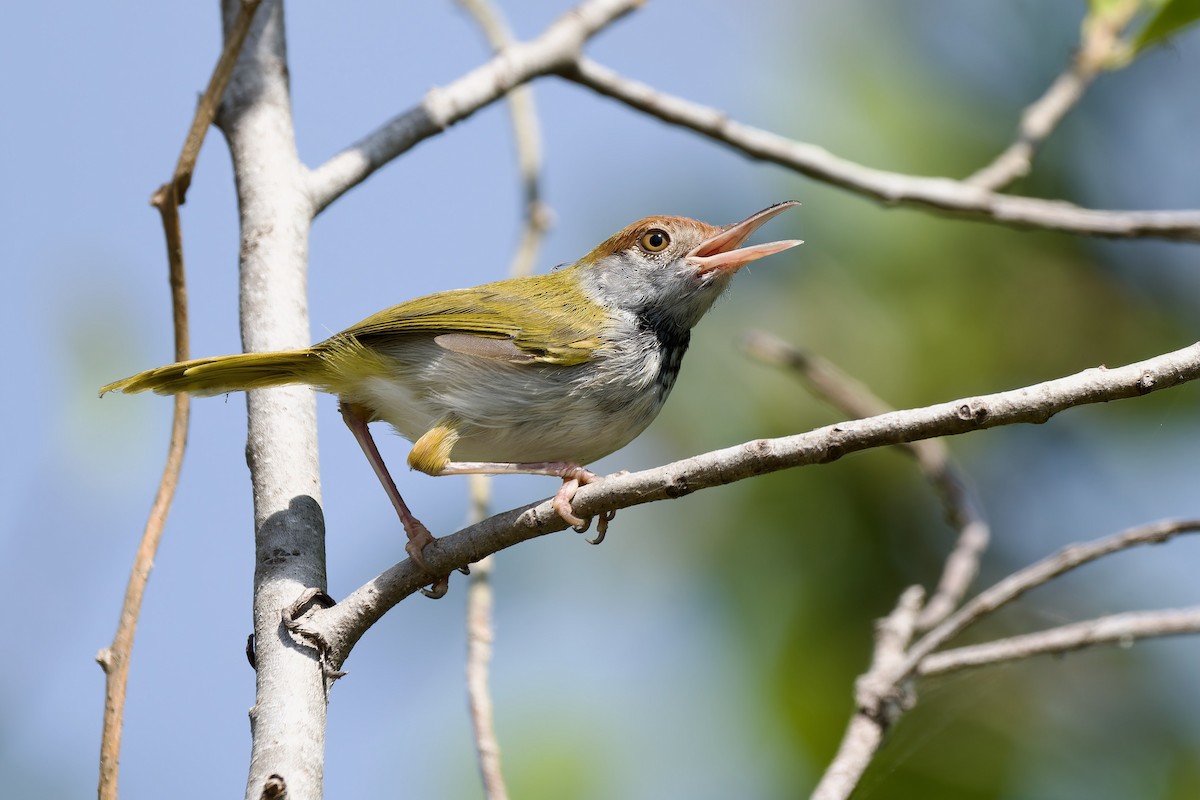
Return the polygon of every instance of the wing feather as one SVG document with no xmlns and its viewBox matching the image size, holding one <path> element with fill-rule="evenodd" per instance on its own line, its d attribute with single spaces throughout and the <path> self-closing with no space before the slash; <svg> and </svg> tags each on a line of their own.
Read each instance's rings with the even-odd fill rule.
<svg viewBox="0 0 1200 800">
<path fill-rule="evenodd" d="M 450 334 L 441 345 L 461 352 L 471 349 L 462 336 L 511 341 L 521 356 L 509 359 L 513 363 L 533 363 L 571 365 L 586 362 L 600 341 L 605 321 L 604 309 L 579 290 L 569 268 L 555 273 L 507 280 L 472 288 L 443 292 L 405 302 L 374 314 L 316 347 L 336 347 L 349 337 L 364 345 L 385 347 L 394 340 L 422 335 L 434 338 Z M 504 351 L 499 348 L 480 347 L 480 354 L 495 358 Z"/>
</svg>

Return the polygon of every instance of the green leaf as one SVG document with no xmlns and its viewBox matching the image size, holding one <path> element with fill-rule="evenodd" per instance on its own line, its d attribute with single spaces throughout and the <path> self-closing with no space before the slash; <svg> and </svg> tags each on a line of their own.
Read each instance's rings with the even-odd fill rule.
<svg viewBox="0 0 1200 800">
<path fill-rule="evenodd" d="M 1138 34 L 1133 43 L 1134 52 L 1138 52 L 1163 40 L 1200 19 L 1200 0 L 1167 0 L 1161 4 L 1156 12 Z M 1094 0 L 1101 3 L 1109 0 Z"/>
<path fill-rule="evenodd" d="M 1124 0 L 1088 0 L 1089 11 L 1091 16 L 1096 17 L 1104 17 L 1116 7 L 1122 4 Z"/>
</svg>

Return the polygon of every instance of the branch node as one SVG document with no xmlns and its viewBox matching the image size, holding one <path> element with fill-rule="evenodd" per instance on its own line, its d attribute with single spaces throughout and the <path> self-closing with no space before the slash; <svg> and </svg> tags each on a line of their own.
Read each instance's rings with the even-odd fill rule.
<svg viewBox="0 0 1200 800">
<path fill-rule="evenodd" d="M 316 650 L 324 677 L 332 681 L 342 677 L 347 673 L 337 669 L 330 660 L 331 647 L 323 635 L 319 631 L 305 625 L 305 621 L 318 609 L 333 607 L 336 603 L 330 595 L 318 588 L 308 588 L 293 603 L 281 611 L 281 622 L 296 642 Z"/>
<path fill-rule="evenodd" d="M 259 796 L 261 800 L 284 800 L 287 795 L 287 787 L 285 779 L 280 775 L 276 773 L 269 776 L 264 783 L 263 787 Z"/>
<path fill-rule="evenodd" d="M 957 415 L 959 419 L 970 422 L 981 423 L 985 421 L 989 416 L 990 412 L 986 403 L 980 400 L 974 399 L 960 404 L 957 409 Z"/>
</svg>

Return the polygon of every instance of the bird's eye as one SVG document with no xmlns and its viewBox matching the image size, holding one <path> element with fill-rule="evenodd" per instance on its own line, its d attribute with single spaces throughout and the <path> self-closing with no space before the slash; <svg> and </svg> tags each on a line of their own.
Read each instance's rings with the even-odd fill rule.
<svg viewBox="0 0 1200 800">
<path fill-rule="evenodd" d="M 640 247 L 645 251 L 649 253 L 658 253 L 664 250 L 670 243 L 670 237 L 666 232 L 660 229 L 652 229 L 646 233 L 640 238 L 639 243 Z"/>
</svg>

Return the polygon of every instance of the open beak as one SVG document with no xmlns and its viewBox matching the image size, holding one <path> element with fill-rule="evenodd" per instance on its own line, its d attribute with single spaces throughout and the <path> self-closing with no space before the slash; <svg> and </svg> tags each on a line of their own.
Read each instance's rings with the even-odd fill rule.
<svg viewBox="0 0 1200 800">
<path fill-rule="evenodd" d="M 732 272 L 752 261 L 771 255 L 801 244 L 802 240 L 786 240 L 739 248 L 742 243 L 767 221 L 792 207 L 799 205 L 798 201 L 784 201 L 756 213 L 742 221 L 724 228 L 717 234 L 707 239 L 687 254 L 686 259 L 699 267 L 702 274 L 717 269 Z"/>
</svg>

